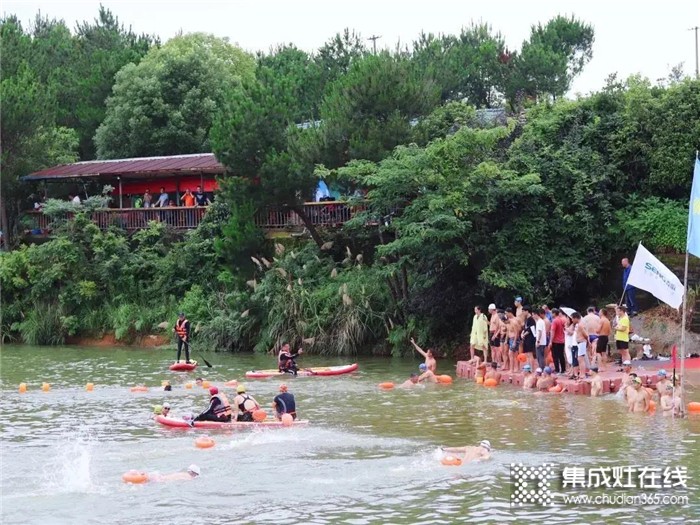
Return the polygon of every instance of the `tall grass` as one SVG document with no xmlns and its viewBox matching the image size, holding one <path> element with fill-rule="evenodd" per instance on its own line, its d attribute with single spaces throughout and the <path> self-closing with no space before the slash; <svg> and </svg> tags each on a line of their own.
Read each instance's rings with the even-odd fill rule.
<svg viewBox="0 0 700 525">
<path fill-rule="evenodd" d="M 63 310 L 61 306 L 54 303 L 48 303 L 46 304 L 37 304 L 29 313 L 25 319 L 19 325 L 19 331 L 24 342 L 30 345 L 59 345 L 65 342 L 66 333 L 63 321 Z"/>
</svg>

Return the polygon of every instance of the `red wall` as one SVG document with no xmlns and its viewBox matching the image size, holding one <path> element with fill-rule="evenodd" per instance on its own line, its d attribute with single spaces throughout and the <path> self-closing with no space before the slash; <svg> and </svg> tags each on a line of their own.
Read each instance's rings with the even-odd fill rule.
<svg viewBox="0 0 700 525">
<path fill-rule="evenodd" d="M 202 179 L 198 176 L 191 176 L 193 177 L 168 178 L 146 181 L 131 181 L 122 183 L 122 192 L 124 195 L 135 194 L 143 194 L 147 188 L 156 200 L 160 192 L 160 188 L 164 187 L 166 192 L 170 193 L 173 198 L 179 184 L 179 190 L 182 195 L 188 187 L 193 193 L 196 189 L 196 187 L 202 185 L 205 192 L 212 192 L 218 188 L 215 178 L 210 176 Z M 115 194 L 119 195 L 119 187 L 115 185 Z"/>
</svg>

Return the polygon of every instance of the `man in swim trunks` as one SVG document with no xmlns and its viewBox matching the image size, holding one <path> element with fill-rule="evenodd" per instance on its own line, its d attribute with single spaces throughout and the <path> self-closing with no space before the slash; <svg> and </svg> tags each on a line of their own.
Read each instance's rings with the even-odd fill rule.
<svg viewBox="0 0 700 525">
<path fill-rule="evenodd" d="M 515 312 L 516 318 L 517 316 L 523 325 L 526 317 L 523 304 L 523 300 L 521 296 L 517 296 L 514 300 Z"/>
<path fill-rule="evenodd" d="M 493 303 L 491 303 L 488 308 L 489 326 L 489 348 L 493 347 L 493 342 L 495 335 L 499 333 L 499 318 L 496 305 Z M 489 361 L 489 357 L 493 358 L 493 356 L 487 356 L 488 352 L 484 356 L 484 361 Z"/>
<path fill-rule="evenodd" d="M 596 364 L 602 372 L 603 370 L 603 366 L 607 364 L 609 339 L 611 332 L 611 324 L 608 318 L 608 314 L 606 309 L 602 308 L 599 313 L 600 315 L 600 325 L 598 334 L 598 338 L 596 342 L 596 351 L 597 355 Z"/>
<path fill-rule="evenodd" d="M 532 389 L 536 387 L 538 376 L 534 375 L 531 371 L 531 367 L 528 363 L 523 366 L 524 379 L 523 380 L 523 389 Z"/>
<path fill-rule="evenodd" d="M 486 380 L 492 378 L 496 380 L 499 385 L 501 381 L 501 374 L 502 373 L 498 372 L 498 367 L 496 362 L 492 362 L 491 365 L 490 369 L 487 370 L 485 376 L 484 380 Z"/>
<path fill-rule="evenodd" d="M 578 377 L 579 371 L 585 375 L 587 375 L 587 371 L 590 366 L 587 353 L 587 347 L 589 343 L 589 335 L 584 325 L 583 325 L 581 316 L 578 312 L 574 312 L 571 317 L 572 321 L 575 327 L 576 351 L 577 351 L 578 367 L 574 366 L 571 379 L 577 379 Z"/>
<path fill-rule="evenodd" d="M 418 351 L 425 359 L 425 364 L 428 370 L 436 374 L 436 361 L 432 348 L 425 351 L 420 347 L 416 344 L 414 338 L 411 338 L 410 341 L 414 347 L 416 351 Z"/>
<path fill-rule="evenodd" d="M 649 409 L 649 404 L 650 396 L 647 390 L 642 387 L 642 379 L 636 376 L 632 382 L 632 392 L 628 392 L 628 410 L 631 412 L 647 412 Z"/>
<path fill-rule="evenodd" d="M 501 357 L 502 335 L 504 324 L 501 318 L 501 314 L 497 309 L 493 314 L 490 321 L 491 341 L 490 339 L 491 353 L 491 362 L 501 362 Z"/>
<path fill-rule="evenodd" d="M 627 309 L 625 305 L 621 305 L 616 308 L 617 318 L 617 322 L 615 328 L 615 341 L 617 350 L 620 352 L 622 360 L 625 361 L 631 360 L 629 352 L 629 342 L 630 320 L 627 314 Z"/>
<path fill-rule="evenodd" d="M 480 442 L 479 446 L 449 447 L 441 448 L 442 451 L 450 454 L 454 454 L 461 458 L 464 463 L 469 462 L 482 461 L 490 459 L 490 455 L 492 448 L 490 443 L 487 439 Z"/>
<path fill-rule="evenodd" d="M 597 366 L 594 366 L 590 368 L 591 374 L 591 397 L 595 397 L 603 395 L 603 384 L 601 376 L 599 374 L 599 370 Z"/>
<path fill-rule="evenodd" d="M 517 357 L 519 349 L 519 337 L 522 329 L 518 320 L 515 316 L 511 308 L 506 308 L 506 321 L 508 352 L 508 358 L 510 366 L 509 369 L 512 374 L 518 372 L 518 364 Z"/>
<path fill-rule="evenodd" d="M 582 320 L 583 325 L 588 333 L 588 338 L 590 346 L 589 359 L 592 361 L 595 357 L 595 347 L 599 335 L 601 323 L 601 318 L 596 313 L 595 307 L 591 306 L 587 308 L 587 313 Z"/>
<path fill-rule="evenodd" d="M 537 379 L 536 388 L 540 391 L 548 391 L 554 384 L 554 379 L 551 373 L 552 372 L 551 367 L 547 366 L 542 369 L 542 374 L 538 380 Z"/>
</svg>

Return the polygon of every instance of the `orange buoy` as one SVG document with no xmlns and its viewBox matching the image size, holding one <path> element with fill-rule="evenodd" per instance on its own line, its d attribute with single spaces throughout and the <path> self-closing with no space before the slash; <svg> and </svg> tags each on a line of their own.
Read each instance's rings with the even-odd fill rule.
<svg viewBox="0 0 700 525">
<path fill-rule="evenodd" d="M 462 459 L 454 456 L 446 456 L 441 459 L 441 461 L 442 465 L 447 466 L 458 466 L 462 465 Z"/>
<path fill-rule="evenodd" d="M 206 449 L 211 448 L 215 446 L 215 443 L 213 439 L 208 436 L 200 436 L 202 437 L 198 437 L 195 441 L 195 446 L 198 448 L 202 449 Z"/>
<path fill-rule="evenodd" d="M 549 388 L 548 391 L 554 393 L 560 393 L 562 390 L 562 385 L 558 384 Z"/>
<path fill-rule="evenodd" d="M 253 412 L 253 417 L 254 421 L 259 422 L 260 422 L 264 421 L 267 417 L 267 413 L 262 409 L 258 409 Z"/>
<path fill-rule="evenodd" d="M 133 392 L 147 392 L 149 388 L 143 385 L 139 385 L 137 386 L 131 387 L 130 391 Z"/>
<path fill-rule="evenodd" d="M 476 377 L 476 383 L 478 384 L 482 384 L 484 383 L 484 379 L 483 376 L 480 376 Z"/>
<path fill-rule="evenodd" d="M 494 387 L 498 385 L 498 383 L 496 379 L 492 378 L 489 378 L 485 380 L 483 384 L 487 387 Z"/>
<path fill-rule="evenodd" d="M 122 479 L 125 483 L 140 484 L 144 483 L 148 481 L 148 476 L 145 472 L 141 472 L 136 470 L 130 470 L 122 475 Z"/>
<path fill-rule="evenodd" d="M 440 375 L 436 376 L 438 380 L 438 383 L 445 384 L 451 384 L 453 381 L 452 377 L 448 375 Z"/>
<path fill-rule="evenodd" d="M 517 357 L 518 362 L 523 363 L 527 362 L 527 356 L 523 353 L 519 353 Z"/>
<path fill-rule="evenodd" d="M 92 392 L 94 388 L 94 384 L 92 383 L 87 383 L 85 389 L 86 391 L 91 392 Z"/>
<path fill-rule="evenodd" d="M 44 392 L 49 392 L 51 387 L 50 384 L 45 382 L 43 384 L 42 382 L 41 390 Z"/>
<path fill-rule="evenodd" d="M 211 386 L 209 381 L 208 380 L 204 380 L 202 383 L 202 388 L 208 389 Z"/>
<path fill-rule="evenodd" d="M 191 382 L 188 382 L 184 384 L 184 388 L 187 389 L 192 389 L 192 385 L 193 386 Z"/>
<path fill-rule="evenodd" d="M 389 390 L 394 388 L 395 386 L 396 385 L 392 382 L 383 382 L 378 385 L 380 389 L 382 389 Z"/>
<path fill-rule="evenodd" d="M 27 387 L 26 383 L 20 383 L 19 386 L 19 393 L 26 393 L 27 391 Z"/>
<path fill-rule="evenodd" d="M 287 427 L 292 425 L 294 421 L 293 417 L 290 413 L 286 413 L 281 416 L 281 421 L 283 426 Z"/>
<path fill-rule="evenodd" d="M 648 412 L 653 413 L 656 411 L 656 402 L 653 400 L 649 400 Z"/>
<path fill-rule="evenodd" d="M 688 411 L 689 412 L 696 413 L 700 413 L 700 402 L 690 402 L 687 407 Z"/>
</svg>

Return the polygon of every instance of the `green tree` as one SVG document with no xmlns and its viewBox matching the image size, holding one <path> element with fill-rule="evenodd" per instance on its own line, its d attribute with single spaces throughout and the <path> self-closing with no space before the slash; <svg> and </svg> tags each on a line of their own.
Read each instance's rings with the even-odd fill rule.
<svg viewBox="0 0 700 525">
<path fill-rule="evenodd" d="M 160 48 L 153 48 L 138 65 L 128 64 L 117 74 L 112 96 L 107 100 L 107 113 L 95 136 L 98 156 L 102 158 L 113 158 L 210 152 L 209 132 L 217 113 L 223 104 L 227 92 L 254 75 L 255 63 L 253 57 L 222 39 L 209 35 L 197 33 L 175 37 Z"/>
</svg>

